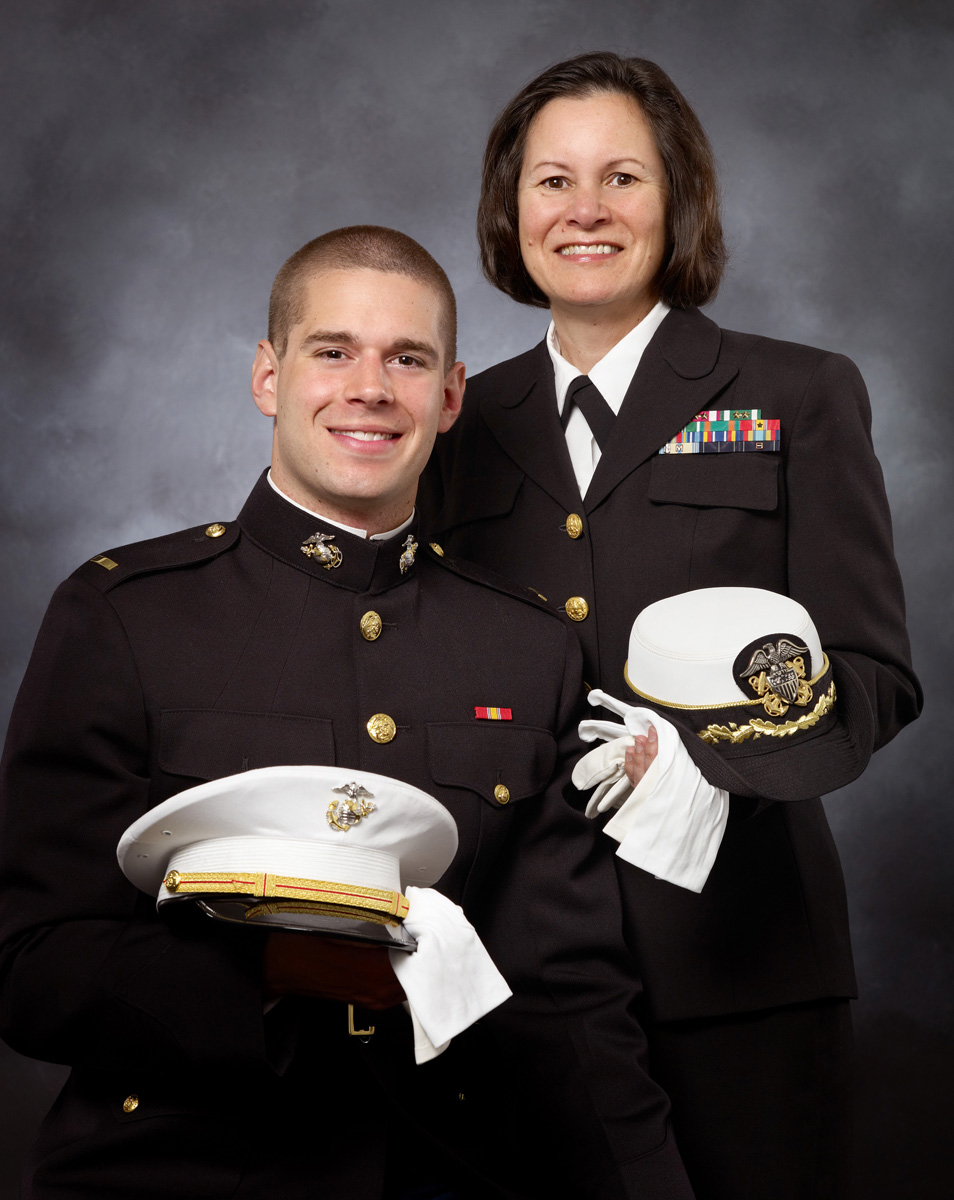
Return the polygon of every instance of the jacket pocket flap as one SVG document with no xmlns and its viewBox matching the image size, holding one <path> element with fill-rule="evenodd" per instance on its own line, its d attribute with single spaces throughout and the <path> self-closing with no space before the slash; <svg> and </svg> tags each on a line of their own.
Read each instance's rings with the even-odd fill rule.
<svg viewBox="0 0 954 1200">
<path fill-rule="evenodd" d="M 288 714 L 239 712 L 188 709 L 162 711 L 159 744 L 159 765 L 166 773 L 208 780 L 219 778 L 246 770 L 270 766 L 335 763 L 333 725 L 330 719 L 305 717 Z"/>
<path fill-rule="evenodd" d="M 754 452 L 718 454 L 660 455 L 652 460 L 649 493 L 650 500 L 657 503 L 671 503 L 704 507 L 730 507 L 771 511 L 778 505 L 779 454 L 770 450 L 762 454 Z"/>
<path fill-rule="evenodd" d="M 443 786 L 465 788 L 478 794 L 496 806 L 501 802 L 498 787 L 506 788 L 506 802 L 516 801 L 541 793 L 546 787 L 552 775 L 556 757 L 556 741 L 550 731 L 503 722 L 474 725 L 448 722 L 427 724 L 427 741 L 430 771 L 435 782 Z"/>
</svg>

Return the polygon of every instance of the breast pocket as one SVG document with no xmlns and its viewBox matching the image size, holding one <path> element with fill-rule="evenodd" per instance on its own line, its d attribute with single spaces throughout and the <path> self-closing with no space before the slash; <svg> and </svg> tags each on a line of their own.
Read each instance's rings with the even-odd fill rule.
<svg viewBox="0 0 954 1200">
<path fill-rule="evenodd" d="M 668 545 L 686 567 L 685 587 L 752 586 L 787 591 L 787 539 L 785 507 L 781 499 L 780 460 L 777 451 L 679 456 L 660 456 L 652 462 L 649 497 L 660 517 L 666 517 Z"/>
<path fill-rule="evenodd" d="M 168 774 L 203 780 L 215 779 L 250 769 L 280 765 L 335 764 L 335 750 L 332 720 L 286 714 L 187 709 L 162 711 L 160 719 L 159 766 Z"/>
<path fill-rule="evenodd" d="M 768 512 L 778 508 L 780 461 L 778 451 L 724 454 L 660 455 L 652 460 L 648 499 L 657 504 L 675 504 L 699 507 L 723 507 Z"/>
<path fill-rule="evenodd" d="M 498 810 L 543 792 L 552 775 L 556 757 L 556 741 L 550 731 L 504 722 L 491 722 L 475 725 L 448 722 L 427 724 L 427 747 L 431 777 L 441 786 L 470 791 Z"/>
</svg>

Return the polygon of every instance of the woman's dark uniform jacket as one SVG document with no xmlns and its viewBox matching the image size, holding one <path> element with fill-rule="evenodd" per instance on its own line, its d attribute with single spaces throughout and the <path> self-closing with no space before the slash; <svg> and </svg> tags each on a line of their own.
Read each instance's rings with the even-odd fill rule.
<svg viewBox="0 0 954 1200">
<path fill-rule="evenodd" d="M 637 1064 L 646 1046 L 629 1011 L 638 991 L 622 941 L 611 870 L 582 816 L 564 800 L 580 714 L 580 651 L 563 624 L 534 599 L 421 546 L 409 573 L 399 573 L 400 540 L 370 543 L 329 528 L 344 557 L 332 571 L 298 549 L 321 523 L 282 501 L 262 478 L 234 524 L 195 529 L 110 552 L 84 565 L 57 590 L 13 713 L 3 767 L 3 812 L 0 833 L 0 1021 L 11 1046 L 26 1054 L 75 1066 L 32 1155 L 25 1196 L 379 1197 L 386 1151 L 392 1164 L 426 1159 L 429 1142 L 414 1119 L 471 1154 L 492 1179 L 514 1144 L 520 1149 L 505 1189 L 476 1183 L 475 1195 L 692 1198 L 667 1127 L 667 1099 L 641 1070 L 618 1072 L 619 1057 Z M 371 1017 L 379 1030 L 366 1044 L 347 1035 L 345 1005 L 286 998 L 263 1019 L 258 937 L 200 918 L 170 930 L 118 870 L 114 849 L 123 830 L 146 809 L 198 782 L 257 767 L 295 763 L 341 764 L 394 776 L 437 796 L 458 821 L 460 851 L 439 887 L 466 910 L 516 995 L 432 1063 L 414 1067 L 408 1020 L 400 1009 Z M 372 741 L 365 724 L 377 712 L 393 717 L 397 735 L 385 745 Z M 384 626 L 374 642 L 361 636 L 361 617 L 373 609 Z M 511 708 L 513 721 L 476 720 L 474 706 Z"/>
<path fill-rule="evenodd" d="M 890 520 L 880 468 L 872 450 L 868 396 L 855 366 L 844 357 L 798 345 L 722 330 L 696 309 L 668 313 L 643 355 L 585 499 L 581 499 L 556 414 L 552 365 L 545 344 L 482 373 L 469 383 L 461 419 L 437 448 L 422 483 L 421 504 L 428 530 L 449 550 L 533 587 L 562 609 L 569 597 L 585 598 L 590 613 L 575 626 L 583 644 L 585 681 L 638 704 L 622 678 L 630 628 L 640 609 L 659 599 L 695 588 L 743 584 L 786 593 L 807 607 L 833 664 L 838 692 L 872 708 L 874 744 L 849 746 L 840 726 L 825 738 L 831 766 L 825 791 L 841 787 L 861 772 L 870 754 L 918 714 L 921 694 L 911 669 L 901 584 L 892 551 Z M 855 993 L 843 879 L 822 805 L 810 792 L 794 804 L 732 800 L 730 822 L 711 877 L 699 896 L 620 863 L 629 933 L 654 1018 L 665 1021 L 730 1014 Z M 781 422 L 780 451 L 662 455 L 657 452 L 704 409 L 754 409 Z M 566 533 L 571 512 L 583 519 L 579 538 Z M 780 777 L 787 780 L 786 755 L 773 747 Z"/>
</svg>

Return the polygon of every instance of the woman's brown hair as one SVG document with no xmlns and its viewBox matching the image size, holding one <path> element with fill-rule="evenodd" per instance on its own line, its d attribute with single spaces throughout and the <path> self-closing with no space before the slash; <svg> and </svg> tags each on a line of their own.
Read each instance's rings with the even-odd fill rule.
<svg viewBox="0 0 954 1200">
<path fill-rule="evenodd" d="M 501 112 L 491 130 L 484 155 L 482 184 L 477 223 L 482 269 L 489 282 L 518 302 L 545 308 L 550 303 L 528 274 L 521 257 L 518 229 L 518 187 L 528 130 L 538 111 L 555 98 L 579 98 L 605 92 L 627 95 L 639 105 L 649 124 L 666 171 L 669 194 L 667 209 L 668 256 L 660 281 L 661 298 L 672 307 L 683 308 L 706 304 L 716 296 L 727 258 L 722 232 L 717 179 L 711 145 L 694 111 L 663 70 L 653 62 L 640 58 L 624 58 L 611 52 L 590 52 L 551 66 L 523 88 Z"/>
</svg>

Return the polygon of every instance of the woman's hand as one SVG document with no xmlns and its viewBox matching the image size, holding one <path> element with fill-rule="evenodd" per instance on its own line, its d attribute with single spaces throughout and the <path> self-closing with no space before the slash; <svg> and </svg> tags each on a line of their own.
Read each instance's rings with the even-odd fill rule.
<svg viewBox="0 0 954 1200">
<path fill-rule="evenodd" d="M 650 725 L 647 736 L 638 735 L 634 737 L 633 744 L 626 749 L 624 764 L 625 771 L 630 783 L 635 787 L 642 779 L 657 756 L 658 750 L 658 737 L 655 727 Z"/>
</svg>

